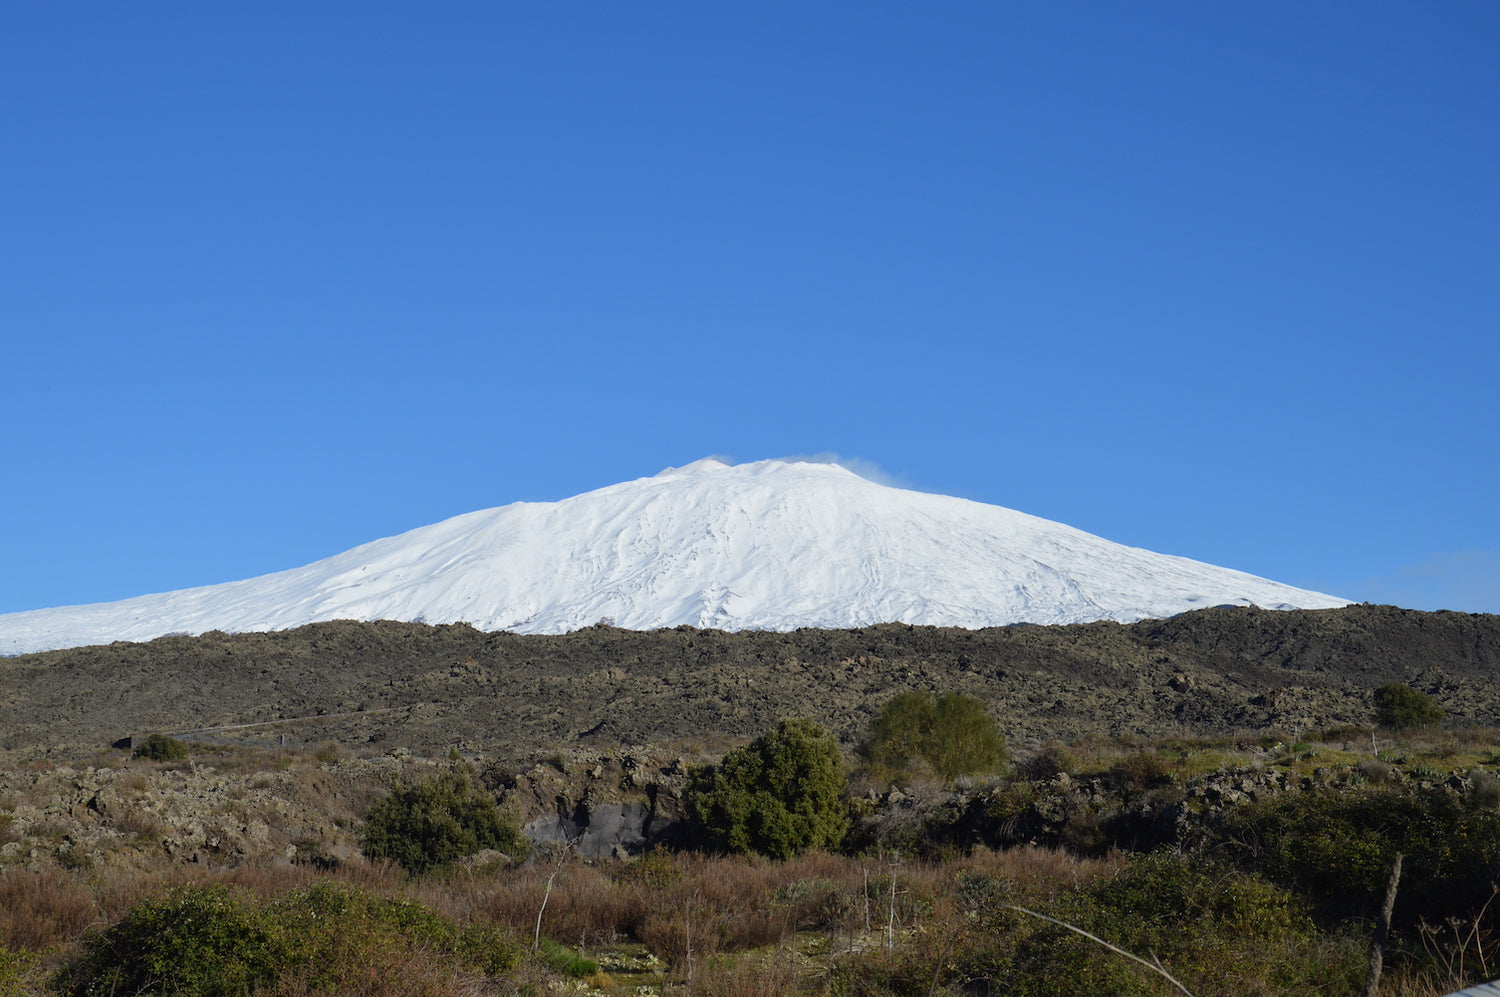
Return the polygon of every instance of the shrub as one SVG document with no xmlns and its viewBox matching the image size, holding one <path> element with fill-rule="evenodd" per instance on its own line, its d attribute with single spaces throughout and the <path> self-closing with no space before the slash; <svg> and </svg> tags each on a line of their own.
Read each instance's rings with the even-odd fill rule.
<svg viewBox="0 0 1500 997">
<path fill-rule="evenodd" d="M 86 938 L 82 959 L 64 973 L 61 982 L 66 992 L 76 995 L 127 993 L 193 994 L 202 997 L 238 997 L 274 979 L 274 937 L 252 909 L 222 886 L 184 888 L 134 905 L 122 920 L 105 931 Z"/>
<path fill-rule="evenodd" d="M 1362 979 L 1363 961 L 1359 947 L 1330 948 L 1322 944 L 1304 903 L 1288 891 L 1256 876 L 1165 851 L 1134 857 L 1123 871 L 1090 890 L 1097 914 L 1096 931 L 1132 953 L 1157 958 L 1196 992 L 1271 993 L 1350 993 Z"/>
<path fill-rule="evenodd" d="M 1394 781 L 1397 777 L 1396 769 L 1388 763 L 1377 758 L 1364 758 L 1358 763 L 1356 770 L 1369 783 L 1378 785 Z"/>
<path fill-rule="evenodd" d="M 219 886 L 185 887 L 136 903 L 117 924 L 86 937 L 79 958 L 61 971 L 56 981 L 59 991 L 78 997 L 101 994 L 145 994 L 237 997 L 256 992 L 367 993 L 370 981 L 390 974 L 442 974 L 461 968 L 493 977 L 511 971 L 521 962 L 521 949 L 505 931 L 491 926 L 461 926 L 415 903 L 380 898 L 350 888 L 320 884 L 257 905 Z M 420 992 L 443 992 L 428 986 L 414 988 Z"/>
<path fill-rule="evenodd" d="M 1005 765 L 1009 756 L 1003 738 L 980 700 L 962 693 L 950 692 L 936 697 L 930 692 L 913 690 L 900 693 L 887 702 L 871 725 L 869 734 L 860 748 L 860 754 L 875 768 L 904 772 L 914 760 L 922 761 L 943 780 L 950 781 L 961 775 L 1000 771 Z"/>
<path fill-rule="evenodd" d="M 1168 761 L 1159 754 L 1150 752 L 1139 752 L 1122 758 L 1111 767 L 1109 774 L 1116 787 L 1130 793 L 1140 794 L 1150 788 L 1170 782 L 1172 777 Z"/>
<path fill-rule="evenodd" d="M 363 851 L 373 859 L 393 859 L 416 876 L 484 849 L 495 849 L 515 859 L 523 858 L 531 848 L 513 816 L 502 812 L 491 795 L 476 788 L 466 769 L 455 769 L 411 787 L 398 786 L 369 812 L 362 840 Z"/>
<path fill-rule="evenodd" d="M 1493 810 L 1500 806 L 1500 779 L 1495 774 L 1482 770 L 1477 769 L 1471 774 L 1472 798 L 1475 806 L 1484 809 Z"/>
<path fill-rule="evenodd" d="M 1419 789 L 1400 785 L 1289 794 L 1242 806 L 1229 813 L 1215 834 L 1239 866 L 1257 871 L 1308 898 L 1318 911 L 1331 918 L 1369 917 L 1378 910 L 1396 852 L 1403 853 L 1403 872 L 1395 910 L 1397 921 L 1409 925 L 1423 919 L 1435 923 L 1475 914 L 1490 896 L 1490 884 L 1500 879 L 1500 814 L 1478 807 L 1443 788 Z"/>
<path fill-rule="evenodd" d="M 734 852 L 757 852 L 782 860 L 809 848 L 837 849 L 848 828 L 849 816 L 842 756 L 836 740 L 820 725 L 804 718 L 780 721 L 773 729 L 750 744 L 729 752 L 719 765 L 694 770 L 684 801 L 694 829 L 708 846 Z"/>
<path fill-rule="evenodd" d="M 1252 875 L 1168 852 L 1135 857 L 1114 875 L 1083 883 L 1058 880 L 1033 882 L 993 872 L 959 871 L 949 889 L 924 916 L 913 943 L 888 954 L 876 948 L 842 958 L 832 971 L 834 993 L 924 996 L 936 993 L 1019 994 L 1055 997 L 1101 994 L 1141 997 L 1179 993 L 1150 971 L 1059 924 L 1023 913 L 1016 907 L 1059 920 L 1166 968 L 1196 994 L 1265 997 L 1276 994 L 1348 994 L 1362 977 L 1363 959 L 1360 945 L 1329 946 L 1295 896 Z"/>
<path fill-rule="evenodd" d="M 1431 697 L 1400 683 L 1389 683 L 1376 690 L 1374 696 L 1377 719 L 1381 726 L 1399 730 L 1411 728 L 1424 728 L 1436 725 L 1443 719 L 1444 711 Z"/>
<path fill-rule="evenodd" d="M 146 741 L 134 749 L 133 757 L 156 761 L 173 761 L 188 758 L 190 748 L 184 743 L 164 734 L 154 733 L 149 736 Z"/>
<path fill-rule="evenodd" d="M 1064 745 L 1053 744 L 1047 746 L 1039 753 L 1019 764 L 1017 773 L 1021 778 L 1031 781 L 1049 781 L 1061 774 L 1071 774 L 1078 769 L 1078 760 Z"/>
</svg>

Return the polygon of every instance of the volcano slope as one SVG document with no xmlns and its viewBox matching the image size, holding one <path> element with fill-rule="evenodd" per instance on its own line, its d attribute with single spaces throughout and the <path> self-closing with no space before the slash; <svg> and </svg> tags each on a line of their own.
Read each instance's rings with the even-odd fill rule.
<svg viewBox="0 0 1500 997">
<path fill-rule="evenodd" d="M 1133 734 L 1153 737 L 1303 730 L 1372 722 L 1372 690 L 1399 681 L 1435 696 L 1452 726 L 1500 726 L 1500 616 L 1361 605 L 1325 610 L 1207 609 L 1164 620 L 963 630 L 890 624 L 850 630 L 727 632 L 684 627 L 644 632 L 597 626 L 560 636 L 481 632 L 463 624 L 325 622 L 279 632 L 173 637 L 0 658 L 0 749 L 34 756 L 93 747 L 159 730 L 201 741 L 265 746 L 337 743 L 353 749 L 495 753 L 577 744 L 601 746 L 729 743 L 756 735 L 784 716 L 811 716 L 852 744 L 887 698 L 904 689 L 958 690 L 984 699 L 1011 741 Z"/>
</svg>

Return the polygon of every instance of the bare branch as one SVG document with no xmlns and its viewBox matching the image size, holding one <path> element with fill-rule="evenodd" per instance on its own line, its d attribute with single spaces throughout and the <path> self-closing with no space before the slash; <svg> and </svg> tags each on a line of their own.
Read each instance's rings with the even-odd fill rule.
<svg viewBox="0 0 1500 997">
<path fill-rule="evenodd" d="M 1103 946 L 1108 949 L 1160 974 L 1188 997 L 1195 997 L 1185 986 L 1160 965 L 1149 962 L 1100 938 L 1092 933 L 1066 922 L 1019 906 L 1006 904 L 1002 906 L 1060 926 L 1079 934 Z"/>
</svg>

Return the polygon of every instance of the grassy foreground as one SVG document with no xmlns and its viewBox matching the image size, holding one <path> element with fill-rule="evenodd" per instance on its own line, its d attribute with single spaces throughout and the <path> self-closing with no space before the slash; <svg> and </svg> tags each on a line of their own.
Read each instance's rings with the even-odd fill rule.
<svg viewBox="0 0 1500 997">
<path fill-rule="evenodd" d="M 135 831 L 140 853 L 115 848 L 132 861 L 71 861 L 65 826 L 51 852 L 12 850 L 0 873 L 0 997 L 18 994 L 314 994 L 879 995 L 1244 995 L 1361 993 L 1390 855 L 1401 850 L 1407 861 L 1379 992 L 1386 997 L 1431 997 L 1500 974 L 1500 925 L 1490 883 L 1500 878 L 1500 792 L 1493 787 L 1500 741 L 1490 730 L 1375 737 L 1366 729 L 1297 738 L 1087 740 L 1051 745 L 1017 762 L 1010 776 L 967 789 L 968 813 L 983 812 L 989 822 L 965 839 L 950 825 L 928 834 L 903 819 L 866 812 L 865 821 L 899 823 L 900 836 L 866 833 L 856 855 L 810 852 L 782 861 L 686 851 L 586 862 L 569 853 L 540 850 L 522 864 L 483 860 L 414 877 L 393 864 L 311 851 L 216 862 L 203 850 L 186 859 L 149 846 L 162 828 Z M 1103 785 L 1135 815 L 1155 808 L 1202 818 L 1169 844 L 1129 851 L 1099 813 L 1084 808 L 1058 841 L 1001 848 L 982 843 L 1053 804 L 1059 786 Z M 247 754 L 220 761 L 256 780 L 322 785 L 330 759 L 279 754 L 262 774 Z M 192 762 L 134 764 L 143 802 Z M 904 799 L 952 800 L 954 792 L 937 785 L 907 786 Z M 1298 787 L 1274 794 L 1235 793 L 1252 778 Z M 342 823 L 373 798 L 372 791 L 342 795 Z M 878 795 L 879 783 L 852 786 L 856 807 Z M 1163 971 L 1128 960 L 1074 929 L 1132 953 Z M 144 802 L 119 820 L 143 821 Z"/>
</svg>

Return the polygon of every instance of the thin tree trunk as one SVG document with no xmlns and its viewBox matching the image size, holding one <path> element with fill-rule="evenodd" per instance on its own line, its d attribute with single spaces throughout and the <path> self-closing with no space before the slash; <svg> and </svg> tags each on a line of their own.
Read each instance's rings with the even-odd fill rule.
<svg viewBox="0 0 1500 997">
<path fill-rule="evenodd" d="M 1362 997 L 1376 997 L 1383 968 L 1383 952 L 1388 935 L 1399 882 L 1402 869 L 1402 854 L 1397 852 L 1394 859 L 1383 902 L 1380 918 L 1370 949 L 1368 974 Z"/>
<path fill-rule="evenodd" d="M 539 950 L 540 930 L 544 913 L 549 900 L 554 880 L 559 871 L 562 860 L 562 854 L 559 854 L 556 865 L 547 880 L 543 898 L 537 915 L 533 945 L 533 952 Z"/>
</svg>

